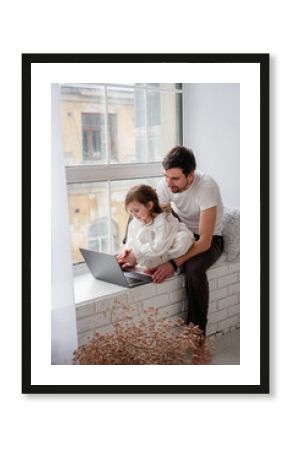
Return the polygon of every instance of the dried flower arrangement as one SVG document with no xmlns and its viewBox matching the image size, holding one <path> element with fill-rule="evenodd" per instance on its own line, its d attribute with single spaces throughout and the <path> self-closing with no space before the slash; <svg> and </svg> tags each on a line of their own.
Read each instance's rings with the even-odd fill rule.
<svg viewBox="0 0 290 450">
<path fill-rule="evenodd" d="M 211 359 L 210 352 L 202 333 L 198 327 L 192 324 L 186 325 L 182 318 L 172 319 L 165 319 L 157 320 L 157 309 L 151 307 L 143 311 L 143 317 L 135 323 L 132 316 L 128 313 L 126 316 L 127 321 L 117 321 L 113 326 L 113 331 L 106 334 L 96 333 L 96 336 L 88 343 L 79 347 L 74 353 L 74 364 L 87 365 L 176 365 L 195 364 L 193 365 L 209 364 Z M 123 307 L 127 312 L 130 307 L 127 305 Z"/>
</svg>

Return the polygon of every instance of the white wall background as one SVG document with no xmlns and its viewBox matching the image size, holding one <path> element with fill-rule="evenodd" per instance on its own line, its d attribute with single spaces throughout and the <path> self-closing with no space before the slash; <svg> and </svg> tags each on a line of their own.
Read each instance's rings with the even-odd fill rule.
<svg viewBox="0 0 290 450">
<path fill-rule="evenodd" d="M 225 84 L 219 83 L 211 84 L 206 83 L 202 84 L 184 84 L 184 145 L 192 149 L 196 157 L 197 163 L 197 168 L 213 176 L 216 180 L 220 187 L 224 205 L 239 208 L 240 204 L 240 88 L 239 84 Z"/>
<path fill-rule="evenodd" d="M 24 2 L 5 2 L 2 6 L 0 36 L 2 42 L 1 99 L 0 122 L 3 126 L 1 161 L 3 170 L 1 176 L 2 210 L 9 213 L 1 222 L 1 298 L 2 302 L 1 343 L 1 377 L 2 439 L 8 449 L 16 448 L 43 449 L 117 448 L 147 450 L 151 448 L 182 449 L 191 447 L 220 450 L 253 448 L 274 449 L 277 445 L 277 437 L 282 442 L 289 442 L 289 348 L 287 331 L 289 327 L 290 305 L 287 299 L 289 271 L 288 254 L 289 243 L 285 238 L 289 233 L 289 198 L 289 121 L 288 100 L 290 96 L 289 17 L 287 2 L 277 1 L 255 2 L 248 0 L 233 2 L 229 0 L 194 2 L 181 1 L 164 3 L 148 0 L 137 8 L 133 0 L 97 2 L 95 11 L 93 2 L 69 2 L 54 1 L 44 3 L 28 0 Z M 149 395 L 118 396 L 110 395 L 21 395 L 21 280 L 20 233 L 21 217 L 21 52 L 69 52 L 194 53 L 220 53 L 271 52 L 271 58 L 271 203 L 270 227 L 271 231 L 271 322 L 271 395 L 177 395 L 173 396 Z"/>
</svg>

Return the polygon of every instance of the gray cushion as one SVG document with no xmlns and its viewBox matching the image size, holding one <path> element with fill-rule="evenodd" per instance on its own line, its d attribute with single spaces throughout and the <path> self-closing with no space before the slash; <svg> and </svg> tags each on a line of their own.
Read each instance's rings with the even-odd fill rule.
<svg viewBox="0 0 290 450">
<path fill-rule="evenodd" d="M 224 238 L 224 252 L 226 261 L 231 261 L 235 259 L 239 255 L 240 251 L 240 210 L 233 208 L 225 207 L 224 210 L 223 225 L 223 229 L 222 234 Z"/>
</svg>

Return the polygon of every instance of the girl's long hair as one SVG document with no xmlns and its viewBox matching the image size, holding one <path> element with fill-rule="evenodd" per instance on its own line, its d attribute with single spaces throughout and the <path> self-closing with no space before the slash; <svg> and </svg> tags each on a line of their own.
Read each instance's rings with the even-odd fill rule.
<svg viewBox="0 0 290 450">
<path fill-rule="evenodd" d="M 125 201 L 125 208 L 127 208 L 130 203 L 135 201 L 144 205 L 145 207 L 149 202 L 153 202 L 153 206 L 150 212 L 153 214 L 159 214 L 164 211 L 164 207 L 160 205 L 156 191 L 152 187 L 148 185 L 141 184 L 133 187 L 129 190 L 126 196 Z"/>
</svg>

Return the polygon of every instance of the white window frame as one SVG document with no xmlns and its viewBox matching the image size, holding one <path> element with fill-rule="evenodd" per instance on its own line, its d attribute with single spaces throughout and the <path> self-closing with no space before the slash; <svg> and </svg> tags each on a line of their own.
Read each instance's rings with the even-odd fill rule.
<svg viewBox="0 0 290 450">
<path fill-rule="evenodd" d="M 148 96 L 148 92 L 173 93 L 180 94 L 181 103 L 179 123 L 180 137 L 180 145 L 183 145 L 183 131 L 184 89 L 182 84 L 180 88 L 158 88 L 155 86 L 138 86 L 132 85 L 100 83 L 92 84 L 66 83 L 59 86 L 71 87 L 94 88 L 94 87 L 101 86 L 105 88 L 105 123 L 107 164 L 90 164 L 65 166 L 67 185 L 74 184 L 92 182 L 98 182 L 105 181 L 109 183 L 108 195 L 110 196 L 110 185 L 112 181 L 129 180 L 145 178 L 162 177 L 162 170 L 161 161 L 149 162 L 127 163 L 121 164 L 110 163 L 110 149 L 108 143 L 108 107 L 107 92 L 108 88 L 120 88 L 139 89 L 145 92 L 145 106 L 146 152 L 146 159 L 148 162 L 148 110 L 147 106 Z M 82 263 L 73 263 L 75 275 L 87 272 L 86 264 Z M 111 208 L 109 208 L 109 215 L 108 219 L 109 227 L 109 233 L 110 235 L 111 213 Z"/>
</svg>

